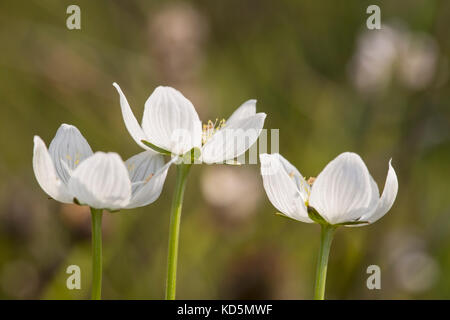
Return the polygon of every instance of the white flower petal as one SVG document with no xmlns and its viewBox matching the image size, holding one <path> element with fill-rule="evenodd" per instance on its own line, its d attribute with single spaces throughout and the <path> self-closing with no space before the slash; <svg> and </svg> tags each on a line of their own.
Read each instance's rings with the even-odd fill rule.
<svg viewBox="0 0 450 320">
<path fill-rule="evenodd" d="M 40 137 L 34 135 L 33 167 L 34 172 L 38 182 L 41 187 L 49 196 L 58 201 L 66 203 L 72 203 L 73 197 L 70 196 L 65 185 L 58 176 L 54 167 L 54 165 L 50 155 L 44 143 Z"/>
<path fill-rule="evenodd" d="M 126 166 L 118 154 L 114 153 L 110 153 L 96 152 L 94 155 L 85 160 L 75 169 L 69 182 L 69 190 L 80 203 L 98 209 L 105 209 L 116 210 L 126 207 L 129 203 L 131 196 L 131 184 Z"/>
<path fill-rule="evenodd" d="M 164 160 L 162 155 L 154 155 L 144 152 L 134 156 L 126 161 L 133 187 L 132 198 L 127 208 L 133 208 L 145 206 L 153 202 L 158 199 L 161 193 L 169 167 L 178 159 L 174 158 L 164 165 Z"/>
<path fill-rule="evenodd" d="M 391 159 L 389 162 L 389 168 L 386 180 L 384 189 L 382 195 L 377 204 L 376 210 L 374 210 L 371 214 L 362 217 L 362 220 L 367 220 L 371 223 L 376 221 L 385 215 L 391 208 L 396 198 L 398 190 L 398 182 L 396 173 L 394 169 L 391 164 Z"/>
<path fill-rule="evenodd" d="M 309 200 L 310 190 L 310 186 L 306 181 L 299 171 L 286 159 L 281 155 L 277 154 L 279 158 L 279 159 L 283 165 L 285 170 L 288 174 L 290 178 L 294 181 L 301 195 L 304 202 L 308 201 Z"/>
<path fill-rule="evenodd" d="M 150 143 L 178 155 L 183 154 L 195 147 L 201 147 L 202 132 L 201 123 L 194 107 L 191 102 L 178 91 L 170 87 L 164 87 L 160 86 L 155 89 L 146 102 L 145 105 L 142 127 Z"/>
<path fill-rule="evenodd" d="M 280 156 L 277 154 L 260 154 L 261 168 L 261 176 L 262 174 L 264 188 L 271 203 L 282 213 L 294 219 L 304 222 L 311 223 L 312 221 L 308 216 L 306 207 L 301 195 L 297 187 L 295 180 L 290 177 L 284 166 Z"/>
<path fill-rule="evenodd" d="M 88 143 L 77 128 L 74 126 L 66 124 L 62 124 L 57 131 L 57 132 L 49 147 L 49 152 L 51 156 L 57 173 L 60 178 L 66 186 L 74 169 L 85 159 L 93 154 L 92 150 Z"/>
<path fill-rule="evenodd" d="M 370 222 L 368 218 L 369 217 L 374 213 L 377 208 L 379 201 L 380 196 L 378 187 L 374 179 L 370 175 L 370 179 L 372 191 L 372 196 L 371 201 L 366 211 L 358 218 L 353 221 L 357 221 L 361 222 L 362 223 L 351 224 L 346 225 L 344 226 L 351 227 L 359 227 L 368 225 Z"/>
<path fill-rule="evenodd" d="M 126 128 L 132 137 L 136 142 L 139 146 L 147 150 L 152 150 L 143 143 L 142 144 L 142 140 L 148 140 L 144 132 L 135 117 L 126 98 L 119 85 L 114 82 L 113 85 L 119 93 L 121 109 Z"/>
<path fill-rule="evenodd" d="M 313 184 L 309 201 L 309 205 L 316 209 L 319 214 L 330 223 L 334 224 L 352 221 L 361 218 L 364 214 L 373 210 L 377 202 L 376 200 L 378 191 L 375 192 L 371 177 L 366 166 L 360 157 L 354 153 L 347 152 L 341 154 L 329 163 L 319 175 Z"/>
<path fill-rule="evenodd" d="M 221 162 L 233 159 L 244 153 L 255 143 L 259 136 L 264 125 L 266 114 L 264 113 L 259 113 L 252 116 L 234 121 L 225 125 L 222 129 L 215 133 L 209 141 L 203 146 L 201 158 L 203 162 L 211 164 L 214 163 L 221 163 Z"/>
<path fill-rule="evenodd" d="M 164 158 L 161 154 L 156 154 L 150 151 L 144 151 L 129 158 L 125 163 L 128 170 L 130 179 L 132 184 L 132 194 L 134 195 L 143 185 L 145 181 L 150 180 L 157 170 L 164 166 Z"/>
<path fill-rule="evenodd" d="M 229 124 L 241 119 L 247 118 L 256 114 L 256 104 L 257 100 L 253 99 L 252 99 L 243 103 L 240 107 L 235 110 L 231 116 L 227 119 L 226 123 Z"/>
</svg>

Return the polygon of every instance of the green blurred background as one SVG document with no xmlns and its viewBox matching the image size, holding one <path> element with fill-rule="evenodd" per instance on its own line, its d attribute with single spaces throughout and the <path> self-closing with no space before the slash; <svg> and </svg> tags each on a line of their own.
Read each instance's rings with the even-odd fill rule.
<svg viewBox="0 0 450 320">
<path fill-rule="evenodd" d="M 316 176 L 329 161 L 343 151 L 359 152 L 382 191 L 391 156 L 399 179 L 399 192 L 392 210 L 376 224 L 360 228 L 339 228 L 332 246 L 326 297 L 349 299 L 450 299 L 450 141 L 449 40 L 450 2 L 445 0 L 361 1 L 236 0 L 228 1 L 76 1 L 81 9 L 81 30 L 66 29 L 66 8 L 75 1 L 9 1 L 0 2 L 0 299 L 84 299 L 90 296 L 90 215 L 86 208 L 49 201 L 36 182 L 31 166 L 33 134 L 41 136 L 48 145 L 62 122 L 77 126 L 95 150 L 119 152 L 125 159 L 141 151 L 129 135 L 122 120 L 118 96 L 111 82 L 119 82 L 140 121 L 145 100 L 157 85 L 170 85 L 180 90 L 192 101 L 203 120 L 226 117 L 246 99 L 258 98 L 257 110 L 268 114 L 264 128 L 280 128 L 280 152 L 306 176 Z M 319 245 L 319 226 L 279 218 L 264 192 L 258 166 L 203 166 L 194 166 L 189 179 L 182 218 L 177 297 L 187 299 L 245 298 L 312 299 L 316 257 Z M 104 215 L 104 265 L 103 298 L 107 299 L 159 299 L 164 297 L 169 211 L 175 179 L 173 167 L 169 172 L 161 197 L 148 207 Z M 381 6 L 382 31 L 371 31 L 366 28 L 366 6 L 377 3 Z M 66 268 L 73 263 L 82 269 L 82 290 L 66 289 Z M 367 290 L 367 268 L 372 263 L 381 266 L 382 290 Z"/>
</svg>

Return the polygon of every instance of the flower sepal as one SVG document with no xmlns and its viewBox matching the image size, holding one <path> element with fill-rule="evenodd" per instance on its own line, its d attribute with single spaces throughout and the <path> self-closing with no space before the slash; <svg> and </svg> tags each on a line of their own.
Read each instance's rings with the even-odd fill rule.
<svg viewBox="0 0 450 320">
<path fill-rule="evenodd" d="M 330 223 L 323 218 L 317 211 L 317 210 L 310 206 L 307 206 L 307 212 L 310 219 L 319 224 L 324 225 L 330 225 Z"/>
<path fill-rule="evenodd" d="M 150 142 L 145 140 L 141 140 L 142 143 L 150 148 L 154 151 L 161 154 L 166 155 L 171 155 L 171 152 L 155 145 L 151 143 Z"/>
<path fill-rule="evenodd" d="M 280 212 L 275 212 L 275 215 L 280 216 L 284 218 L 298 222 L 298 221 Z"/>
<path fill-rule="evenodd" d="M 337 226 L 352 226 L 359 225 L 368 224 L 371 222 L 367 221 L 349 221 L 347 222 L 346 222 L 335 224 Z"/>
<path fill-rule="evenodd" d="M 313 207 L 309 206 L 308 207 L 308 215 L 310 219 L 319 224 L 324 225 L 328 225 L 337 227 L 340 226 L 354 226 L 358 225 L 369 224 L 369 221 L 356 220 L 352 221 L 348 221 L 340 223 L 335 224 L 331 224 L 322 217 Z M 282 215 L 281 212 L 280 215 Z"/>
</svg>

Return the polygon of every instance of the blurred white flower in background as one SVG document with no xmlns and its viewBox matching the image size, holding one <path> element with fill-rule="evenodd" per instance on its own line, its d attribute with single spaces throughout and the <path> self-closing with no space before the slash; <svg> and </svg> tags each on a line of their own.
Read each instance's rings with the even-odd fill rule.
<svg viewBox="0 0 450 320">
<path fill-rule="evenodd" d="M 149 46 L 152 57 L 152 61 L 156 61 L 156 65 L 160 74 L 164 79 L 179 85 L 195 77 L 198 68 L 203 60 L 203 45 L 208 33 L 208 26 L 203 15 L 191 5 L 184 3 L 177 3 L 175 4 L 168 4 L 151 16 L 149 20 Z"/>
<path fill-rule="evenodd" d="M 419 90 L 424 88 L 430 84 L 434 77 L 439 56 L 438 47 L 434 39 L 430 36 L 424 33 L 416 33 L 412 32 L 405 27 L 393 25 L 383 25 L 381 30 L 365 30 L 358 37 L 355 53 L 350 62 L 349 70 L 351 79 L 356 88 L 364 93 L 368 93 L 377 92 L 386 88 L 394 78 L 404 86 L 412 90 Z"/>
<path fill-rule="evenodd" d="M 434 258 L 424 251 L 413 252 L 405 253 L 399 260 L 396 266 L 396 273 L 398 281 L 402 288 L 411 292 L 421 292 L 430 289 L 437 279 L 438 271 L 438 267 Z"/>
<path fill-rule="evenodd" d="M 213 212 L 230 221 L 240 221 L 252 216 L 256 211 L 262 193 L 262 189 L 258 180 L 258 176 L 254 174 L 253 170 L 244 168 L 235 168 L 231 166 L 212 166 L 206 168 L 201 177 L 201 190 L 205 199 L 209 205 L 213 207 Z"/>
<path fill-rule="evenodd" d="M 436 42 L 429 36 L 425 34 L 416 34 L 418 35 L 408 34 L 409 38 L 401 42 L 402 47 L 401 50 L 401 56 L 399 60 L 399 76 L 404 85 L 412 89 L 421 89 L 427 86 L 432 80 L 435 73 L 438 56 L 438 50 Z"/>
<path fill-rule="evenodd" d="M 403 290 L 412 293 L 420 293 L 429 289 L 435 284 L 438 279 L 440 271 L 437 261 L 431 255 L 428 251 L 425 239 L 406 231 L 397 231 L 388 235 L 384 245 L 389 253 L 388 260 L 393 269 L 394 283 Z"/>
<path fill-rule="evenodd" d="M 178 3 L 167 3 L 158 8 L 154 11 L 149 12 L 148 25 L 148 37 L 149 57 L 148 61 L 152 67 L 150 76 L 154 77 L 154 81 L 163 82 L 178 88 L 188 96 L 195 102 L 196 108 L 201 114 L 205 113 L 207 116 L 208 112 L 206 107 L 211 99 L 209 90 L 204 90 L 204 86 L 202 74 L 202 67 L 205 61 L 205 45 L 208 39 L 209 27 L 206 17 L 194 6 L 188 3 Z"/>
</svg>

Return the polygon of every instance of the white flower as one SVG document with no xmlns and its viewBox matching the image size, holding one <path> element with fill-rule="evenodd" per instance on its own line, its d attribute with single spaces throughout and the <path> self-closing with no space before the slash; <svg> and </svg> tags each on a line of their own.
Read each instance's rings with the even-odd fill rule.
<svg viewBox="0 0 450 320">
<path fill-rule="evenodd" d="M 256 100 L 250 100 L 241 105 L 230 117 L 227 121 L 223 120 L 214 123 L 210 121 L 202 126 L 197 113 L 191 102 L 178 91 L 170 87 L 158 86 L 146 101 L 141 127 L 136 119 L 130 107 L 126 98 L 118 84 L 113 83 L 120 96 L 120 103 L 125 124 L 131 136 L 141 147 L 147 150 L 154 149 L 158 151 L 171 153 L 177 157 L 195 148 L 201 149 L 201 156 L 199 160 L 208 163 L 218 163 L 234 159 L 244 153 L 258 138 L 264 125 L 266 113 L 256 113 Z M 142 141 L 149 142 L 155 147 L 151 148 Z"/>
<path fill-rule="evenodd" d="M 361 225 L 375 222 L 387 213 L 393 205 L 398 189 L 398 183 L 396 174 L 389 160 L 389 168 L 383 193 L 380 199 L 378 187 L 360 156 L 354 153 L 346 152 L 341 154 L 328 164 L 311 185 L 305 180 L 298 170 L 279 154 L 260 154 L 261 170 L 265 190 L 271 203 L 286 216 L 304 222 L 312 223 L 314 218 L 312 214 L 317 213 L 330 224 Z"/>
<path fill-rule="evenodd" d="M 389 25 L 383 25 L 381 30 L 366 30 L 358 36 L 357 44 L 355 53 L 351 61 L 349 72 L 354 84 L 361 92 L 366 93 L 375 92 L 386 88 L 393 79 L 398 80 L 406 87 L 413 90 L 420 90 L 428 86 L 434 78 L 439 56 L 439 48 L 434 39 L 430 36 L 424 33 L 419 33 L 411 32 L 407 27 L 395 24 Z"/>
<path fill-rule="evenodd" d="M 132 157 L 124 163 L 118 154 L 98 152 L 93 153 L 88 143 L 77 128 L 63 123 L 58 130 L 47 151 L 45 144 L 39 136 L 34 137 L 33 169 L 37 180 L 42 189 L 52 198 L 58 201 L 66 203 L 72 203 L 76 202 L 98 209 L 116 210 L 124 208 L 133 208 L 147 205 L 156 200 L 160 195 L 170 163 L 164 164 L 163 157 L 152 152 L 146 151 Z"/>
</svg>

